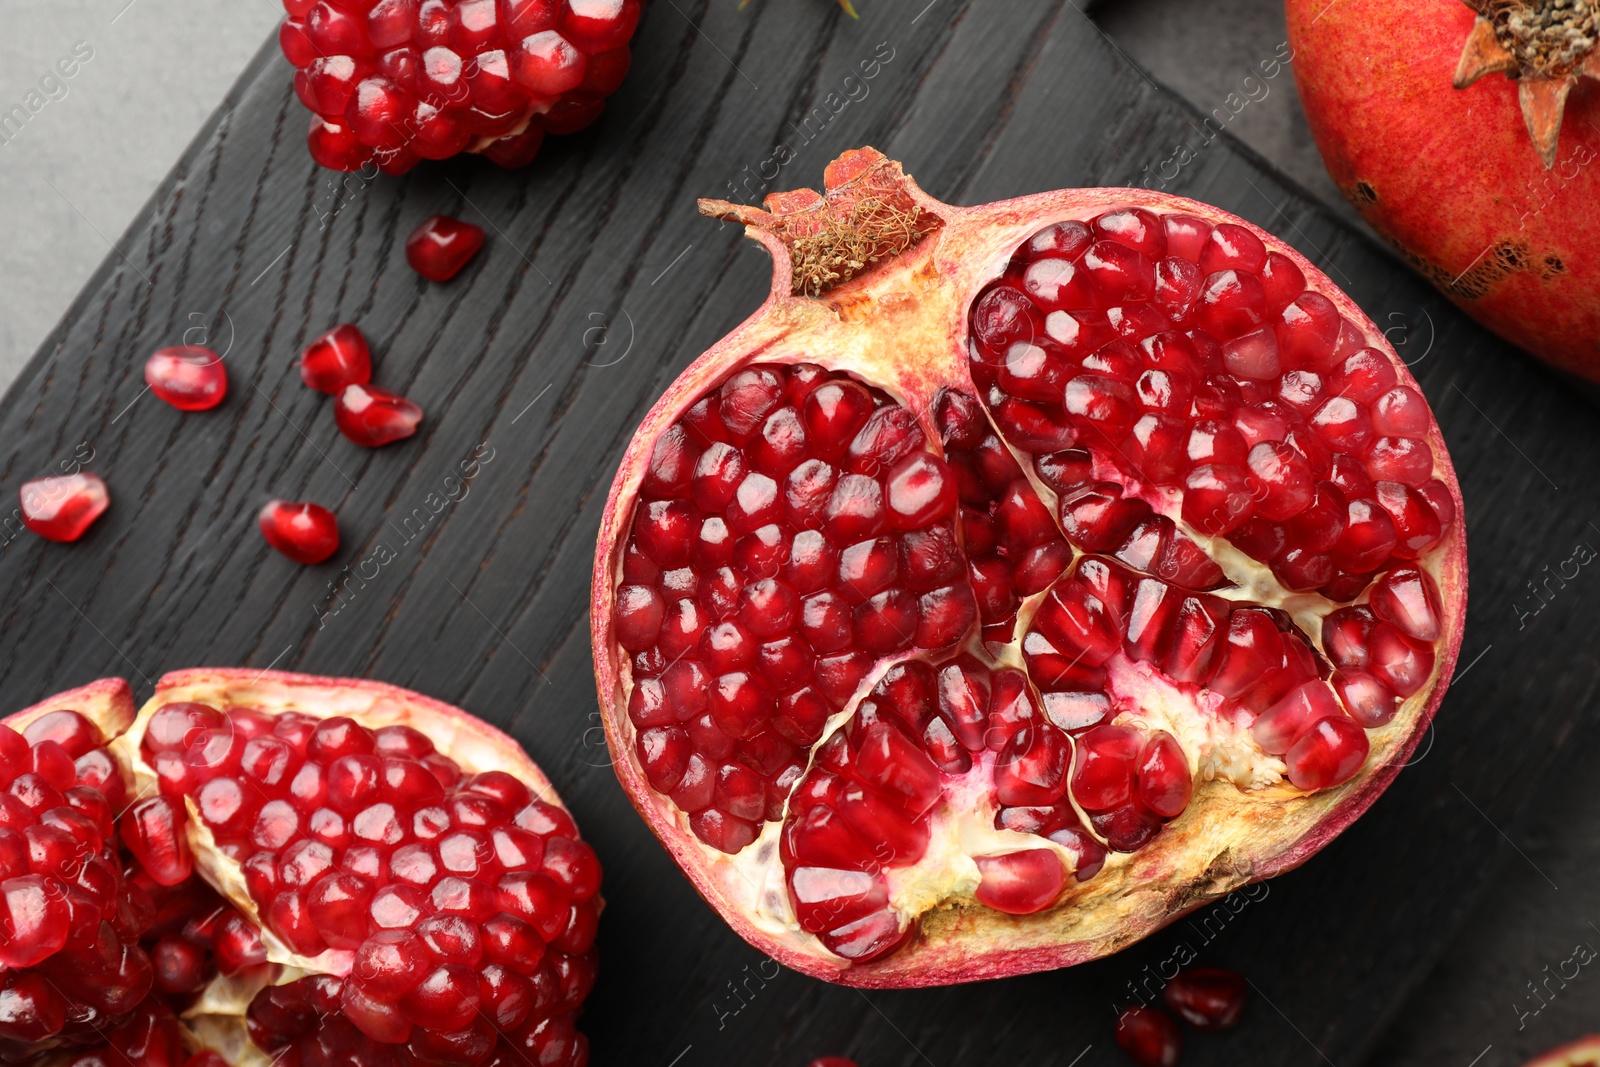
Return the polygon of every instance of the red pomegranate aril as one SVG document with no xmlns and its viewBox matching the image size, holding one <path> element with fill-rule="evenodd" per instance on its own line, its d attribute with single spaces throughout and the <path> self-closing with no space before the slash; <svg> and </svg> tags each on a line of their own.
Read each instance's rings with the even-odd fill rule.
<svg viewBox="0 0 1600 1067">
<path fill-rule="evenodd" d="M 1065 885 L 1065 872 L 1056 853 L 1047 849 L 1032 849 L 996 856 L 978 857 L 976 861 L 980 872 L 980 882 L 973 894 L 980 904 L 1008 914 L 1021 915 L 1032 914 L 1050 907 L 1060 895 Z"/>
<path fill-rule="evenodd" d="M 484 229 L 447 215 L 434 215 L 423 221 L 408 235 L 405 245 L 407 263 L 420 275 L 429 280 L 441 283 L 448 281 L 461 271 L 483 246 L 485 238 Z"/>
<path fill-rule="evenodd" d="M 1248 982 L 1243 976 L 1235 972 L 1212 966 L 1199 966 L 1182 970 L 1168 982 L 1163 991 L 1163 1003 L 1183 1021 L 1201 1031 L 1212 1032 L 1230 1029 L 1238 1023 L 1248 996 Z"/>
<path fill-rule="evenodd" d="M 19 491 L 20 509 L 24 524 L 35 533 L 51 541 L 70 542 L 78 540 L 106 509 L 110 501 L 105 483 L 98 475 L 88 472 L 80 472 L 75 474 L 45 477 L 25 482 Z"/>
<path fill-rule="evenodd" d="M 222 402 L 227 392 L 227 376 L 221 357 L 209 348 L 184 345 L 159 349 L 149 357 L 144 370 L 146 383 L 157 397 L 181 411 L 196 411 L 209 410 Z"/>
<path fill-rule="evenodd" d="M 335 406 L 335 420 L 341 432 L 354 443 L 368 448 L 377 448 L 412 435 L 423 416 L 422 409 L 405 397 L 369 384 L 350 384 L 338 396 Z"/>
<path fill-rule="evenodd" d="M 1176 1067 L 1182 1048 L 1182 1037 L 1177 1025 L 1170 1017 L 1156 1009 L 1135 1006 L 1124 1009 L 1118 1016 L 1114 1034 L 1116 1042 L 1138 1067 Z"/>
<path fill-rule="evenodd" d="M 1371 609 L 1377 617 L 1391 623 L 1408 636 L 1420 642 L 1431 642 L 1438 639 L 1442 631 L 1441 604 L 1439 592 L 1432 578 L 1414 565 L 1392 569 L 1373 586 L 1370 599 Z"/>
<path fill-rule="evenodd" d="M 323 562 L 336 552 L 339 546 L 337 519 L 330 510 L 314 503 L 271 500 L 264 506 L 258 516 L 258 523 L 265 538 L 272 547 L 296 562 L 309 565 Z"/>
<path fill-rule="evenodd" d="M 370 349 L 364 336 L 356 325 L 346 323 L 335 327 L 312 342 L 303 352 L 299 366 L 302 382 L 316 391 L 337 396 L 349 385 L 368 383 L 371 378 Z"/>
<path fill-rule="evenodd" d="M 1369 746 L 1365 732 L 1358 723 L 1343 717 L 1327 717 L 1316 720 L 1300 735 L 1284 756 L 1289 781 L 1298 788 L 1310 791 L 1342 784 L 1355 774 L 1367 757 Z"/>
</svg>

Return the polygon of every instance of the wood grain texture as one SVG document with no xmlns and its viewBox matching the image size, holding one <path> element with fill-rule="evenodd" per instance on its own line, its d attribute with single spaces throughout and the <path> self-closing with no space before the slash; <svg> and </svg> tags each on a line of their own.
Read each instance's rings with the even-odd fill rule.
<svg viewBox="0 0 1600 1067">
<path fill-rule="evenodd" d="M 1141 73 L 1069 2 L 867 0 L 860 22 L 802 0 L 657 0 L 645 16 L 629 81 L 593 130 L 554 142 L 523 172 L 462 160 L 339 190 L 309 160 L 286 65 L 269 43 L 0 406 L 0 473 L 11 488 L 89 447 L 114 506 L 80 544 L 52 546 L 9 526 L 0 556 L 0 706 L 16 707 L 108 673 L 128 677 L 143 696 L 163 670 L 206 663 L 378 677 L 462 705 L 516 735 L 554 780 L 607 865 L 601 982 L 585 1016 L 598 1064 L 801 1064 L 822 1053 L 851 1053 L 866 1067 L 1123 1063 L 1111 1039 L 1113 1007 L 1129 982 L 1188 947 L 1246 973 L 1259 991 L 1244 1030 L 1192 1043 L 1184 1063 L 1358 1064 L 1390 1039 L 1412 1060 L 1465 1064 L 1487 1043 L 1516 1047 L 1515 1018 L 1484 1015 L 1481 1029 L 1423 1038 L 1406 1008 L 1445 951 L 1477 936 L 1465 920 L 1485 890 L 1504 882 L 1525 812 L 1549 810 L 1539 783 L 1568 775 L 1596 730 L 1596 648 L 1586 623 L 1587 570 L 1531 619 L 1513 605 L 1581 540 L 1600 545 L 1592 478 L 1600 459 L 1594 412 L 1551 375 L 1492 339 L 1231 140 L 1205 141 L 1199 117 Z M 774 188 L 814 184 L 837 151 L 870 142 L 900 160 L 934 196 L 964 204 L 1071 185 L 1133 184 L 1185 142 L 1198 151 L 1170 188 L 1250 218 L 1308 254 L 1392 332 L 1438 412 L 1467 497 L 1473 584 L 1462 672 L 1417 763 L 1345 837 L 1255 901 L 1216 906 L 1111 959 L 1066 971 L 965 988 L 865 995 L 780 972 L 728 932 L 682 880 L 627 804 L 606 765 L 590 671 L 586 587 L 603 495 L 632 426 L 681 367 L 758 306 L 770 282 L 767 260 L 736 228 L 697 218 L 692 203 L 756 172 L 780 140 L 795 150 Z M 428 415 L 415 439 L 376 452 L 339 437 L 326 398 L 302 387 L 291 364 L 305 342 L 339 321 L 357 321 L 373 343 L 378 383 L 416 398 Z M 141 392 L 144 357 L 201 324 L 228 362 L 232 395 L 217 411 L 184 416 Z M 335 563 L 300 569 L 264 546 L 253 517 L 268 496 L 317 499 L 339 513 L 345 543 Z M 457 214 L 489 229 L 487 249 L 449 286 L 425 284 L 402 261 L 403 235 L 432 212 Z M 808 139 L 794 127 L 881 46 L 894 50 L 866 91 Z M 464 493 L 451 478 L 477 452 L 481 468 Z"/>
</svg>

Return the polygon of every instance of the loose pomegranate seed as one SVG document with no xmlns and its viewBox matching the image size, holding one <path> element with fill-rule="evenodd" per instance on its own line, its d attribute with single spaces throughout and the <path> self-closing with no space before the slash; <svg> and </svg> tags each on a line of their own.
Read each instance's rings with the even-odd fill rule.
<svg viewBox="0 0 1600 1067">
<path fill-rule="evenodd" d="M 1117 1043 L 1138 1067 L 1176 1067 L 1182 1048 L 1182 1038 L 1177 1025 L 1171 1018 L 1158 1010 L 1144 1007 L 1129 1007 L 1119 1014 L 1114 1035 Z"/>
<path fill-rule="evenodd" d="M 1181 1020 L 1202 1031 L 1217 1031 L 1229 1029 L 1236 1025 L 1243 1010 L 1248 994 L 1248 983 L 1242 975 L 1219 967 L 1201 966 L 1181 970 L 1163 989 L 1163 1001 Z"/>
<path fill-rule="evenodd" d="M 808 1067 L 859 1067 L 855 1060 L 839 1056 L 825 1056 L 812 1060 Z"/>
<path fill-rule="evenodd" d="M 300 374 L 305 384 L 316 391 L 338 396 L 350 385 L 368 383 L 371 378 L 371 365 L 369 348 L 365 337 L 355 325 L 346 323 L 335 327 L 312 342 L 304 351 L 300 363 Z"/>
<path fill-rule="evenodd" d="M 423 416 L 422 409 L 405 397 L 369 384 L 350 384 L 339 394 L 335 404 L 335 419 L 340 430 L 350 441 L 365 447 L 377 448 L 412 435 Z"/>
<path fill-rule="evenodd" d="M 158 349 L 147 361 L 144 372 L 146 382 L 156 396 L 181 411 L 198 411 L 211 409 L 221 403 L 227 393 L 227 376 L 221 357 L 209 348 L 185 345 Z"/>
<path fill-rule="evenodd" d="M 435 215 L 425 220 L 407 237 L 405 248 L 406 260 L 417 273 L 430 280 L 441 283 L 450 280 L 474 257 L 484 244 L 485 234 L 480 227 L 449 216 Z"/>
<path fill-rule="evenodd" d="M 271 546 L 294 561 L 304 564 L 317 564 L 329 558 L 339 548 L 339 536 L 336 518 L 331 511 L 315 503 L 271 500 L 260 511 L 258 521 L 263 535 Z"/>
<path fill-rule="evenodd" d="M 27 527 L 46 539 L 61 542 L 72 542 L 80 538 L 109 505 L 109 496 L 105 483 L 97 474 L 81 472 L 76 474 L 41 478 L 24 483 L 19 493 L 23 521 Z"/>
</svg>

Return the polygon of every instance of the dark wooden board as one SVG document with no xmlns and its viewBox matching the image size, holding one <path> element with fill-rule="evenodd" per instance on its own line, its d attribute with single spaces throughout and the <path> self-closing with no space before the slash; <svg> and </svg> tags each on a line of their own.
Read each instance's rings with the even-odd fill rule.
<svg viewBox="0 0 1600 1067">
<path fill-rule="evenodd" d="M 1140 72 L 1069 2 L 868 0 L 857 23 L 818 0 L 657 0 L 644 17 L 634 71 L 604 120 L 585 134 L 552 142 L 525 172 L 462 160 L 333 192 L 334 177 L 310 164 L 286 66 L 269 43 L 0 405 L 0 475 L 11 488 L 88 448 L 115 495 L 112 509 L 80 544 L 60 547 L 9 532 L 0 555 L 0 694 L 9 708 L 109 673 L 131 678 L 143 697 L 163 670 L 208 663 L 377 677 L 455 702 L 510 730 L 548 770 L 607 864 L 602 980 L 585 1016 L 598 1064 L 801 1064 L 821 1053 L 851 1053 L 865 1065 L 1121 1064 L 1110 1037 L 1114 1006 L 1128 982 L 1188 946 L 1251 977 L 1259 993 L 1245 1028 L 1226 1038 L 1192 1041 L 1185 1063 L 1358 1064 L 1389 1041 L 1410 1060 L 1466 1064 L 1490 1043 L 1489 1065 L 1573 1035 L 1552 1024 L 1522 1030 L 1500 1003 L 1569 954 L 1587 904 L 1574 872 L 1546 897 L 1511 847 L 1530 812 L 1551 841 L 1595 825 L 1600 813 L 1548 792 L 1582 771 L 1598 725 L 1587 569 L 1532 617 L 1514 606 L 1582 541 L 1600 544 L 1593 488 L 1600 450 L 1593 409 L 1556 378 L 1477 329 L 1382 253 L 1226 137 L 1204 146 L 1197 116 Z M 595 532 L 615 462 L 637 419 L 682 366 L 758 306 L 770 279 L 765 257 L 732 227 L 697 218 L 692 202 L 759 168 L 779 140 L 796 151 L 774 186 L 812 185 L 838 150 L 870 142 L 900 159 L 933 195 L 966 204 L 1064 186 L 1135 183 L 1184 140 L 1201 149 L 1171 188 L 1247 216 L 1306 252 L 1394 334 L 1437 410 L 1466 494 L 1472 570 L 1472 614 L 1457 680 L 1422 755 L 1362 821 L 1309 864 L 1232 911 L 1220 904 L 1111 959 L 1057 973 L 954 989 L 863 994 L 780 972 L 727 931 L 683 881 L 620 794 L 600 741 L 587 634 L 587 585 Z M 311 336 L 350 319 L 373 340 L 380 383 L 415 397 L 429 413 L 416 439 L 373 453 L 337 435 L 326 399 L 301 387 L 291 361 Z M 144 357 L 201 324 L 229 362 L 232 396 L 216 412 L 184 416 L 141 392 Z M 317 499 L 338 510 L 346 543 L 335 564 L 299 569 L 261 543 L 253 515 L 267 496 Z M 455 283 L 426 285 L 403 265 L 400 242 L 416 221 L 439 210 L 485 223 L 490 245 Z M 1466 1021 L 1443 1003 L 1412 1009 L 1419 989 L 1439 1000 L 1438 961 L 1468 968 L 1509 940 L 1536 965 L 1491 983 Z M 791 128 L 881 47 L 894 57 L 808 142 Z M 1522 906 L 1556 911 L 1572 920 L 1490 938 Z M 487 457 L 465 497 L 446 480 L 479 449 Z M 370 577 L 340 602 L 329 596 L 345 565 Z M 429 494 L 461 497 L 434 513 Z"/>
</svg>

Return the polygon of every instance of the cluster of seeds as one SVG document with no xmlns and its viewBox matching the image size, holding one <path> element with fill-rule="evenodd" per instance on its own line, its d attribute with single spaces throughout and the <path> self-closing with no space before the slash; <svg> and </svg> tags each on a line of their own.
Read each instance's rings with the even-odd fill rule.
<svg viewBox="0 0 1600 1067">
<path fill-rule="evenodd" d="M 599 116 L 605 98 L 618 88 L 630 64 L 628 45 L 640 16 L 639 0 L 283 0 L 288 17 L 280 29 L 280 47 L 296 71 L 294 92 L 314 114 L 309 136 L 311 155 L 322 166 L 350 172 L 374 164 L 391 175 L 406 172 L 422 159 L 444 159 L 472 149 L 507 167 L 523 166 L 534 158 L 546 134 L 578 131 Z"/>
<path fill-rule="evenodd" d="M 596 975 L 593 942 L 598 916 L 599 864 L 564 811 L 535 797 L 513 777 L 497 770 L 468 776 L 421 733 L 402 724 L 371 730 L 350 719 L 181 702 L 157 710 L 143 738 L 143 755 L 158 776 L 161 796 L 136 805 L 124 835 L 154 879 L 170 886 L 186 879 L 191 865 L 183 843 L 181 798 L 190 797 L 222 854 L 240 863 L 249 892 L 268 930 L 299 956 L 351 960 L 347 975 L 325 974 L 262 991 L 250 1008 L 251 1037 L 264 1051 L 313 1064 L 328 1050 L 360 1045 L 362 1064 L 472 1062 L 513 1049 L 540 1062 L 568 1065 L 586 1061 L 587 1045 L 571 1024 Z"/>
<path fill-rule="evenodd" d="M 1134 493 L 1147 488 L 1181 497 L 1181 518 L 1204 535 L 1226 536 L 1293 590 L 1320 590 L 1334 600 L 1353 600 L 1381 569 L 1417 558 L 1438 542 L 1456 518 L 1450 492 L 1434 474 L 1429 407 L 1418 392 L 1400 383 L 1388 356 L 1373 348 L 1327 297 L 1307 289 L 1301 271 L 1242 227 L 1132 209 L 1047 227 L 1020 249 L 1004 275 L 981 294 L 972 313 L 971 369 L 996 423 L 1009 443 L 1032 456 L 1046 485 L 1048 458 L 1073 448 L 1088 451 L 1089 467 L 1072 471 L 1058 508 L 1067 535 L 1089 551 L 1110 551 L 1151 516 L 1151 507 Z"/>
<path fill-rule="evenodd" d="M 90 1041 L 128 1019 L 152 986 L 152 964 L 138 942 L 150 920 L 127 887 L 114 836 L 114 821 L 126 797 L 126 787 L 97 727 L 75 710 L 57 710 L 35 719 L 22 733 L 0 724 L 0 1062 L 23 1058 L 37 1048 Z"/>
<path fill-rule="evenodd" d="M 925 435 L 913 414 L 883 393 L 806 363 L 787 367 L 755 366 L 734 375 L 661 436 L 648 466 L 624 559 L 615 626 L 619 642 L 631 655 L 634 686 L 628 713 L 639 734 L 636 750 L 652 786 L 672 797 L 702 841 L 732 853 L 751 843 L 761 822 L 776 819 L 830 715 L 843 708 L 878 658 L 912 649 L 931 651 L 952 647 L 966 636 L 977 615 L 955 529 L 956 483 L 948 464 L 925 450 Z"/>
</svg>

